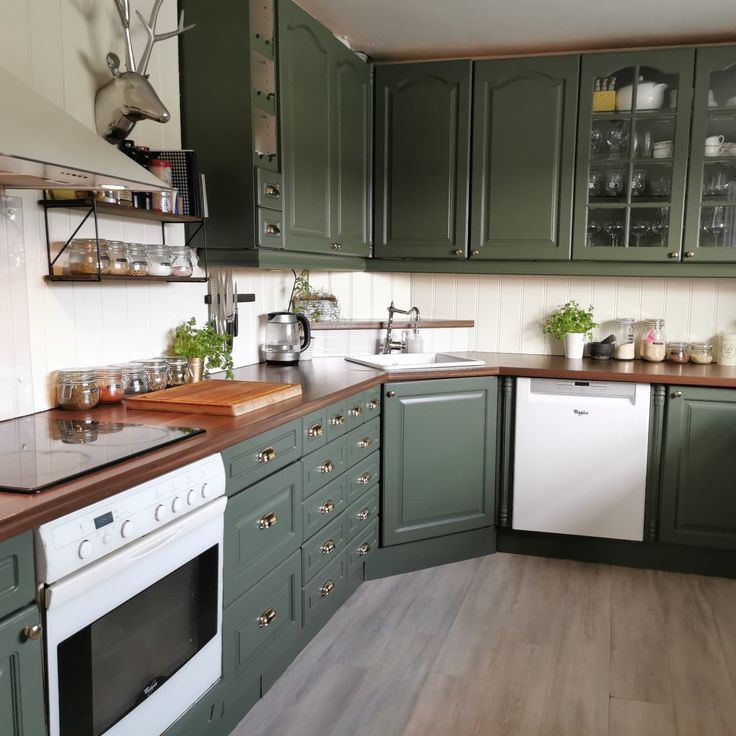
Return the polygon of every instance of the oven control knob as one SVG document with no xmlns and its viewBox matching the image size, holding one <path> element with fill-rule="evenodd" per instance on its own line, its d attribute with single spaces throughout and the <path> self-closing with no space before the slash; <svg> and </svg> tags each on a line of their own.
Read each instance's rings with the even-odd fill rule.
<svg viewBox="0 0 736 736">
<path fill-rule="evenodd" d="M 127 520 L 122 523 L 120 531 L 122 537 L 125 538 L 132 536 L 133 532 L 133 524 L 131 520 Z"/>
<path fill-rule="evenodd" d="M 208 485 L 206 481 L 204 484 L 203 482 L 200 492 L 200 494 L 203 499 L 207 498 L 209 494 L 208 489 Z"/>
<path fill-rule="evenodd" d="M 166 517 L 166 508 L 163 504 L 159 504 L 156 508 L 154 512 L 154 516 L 156 521 L 163 521 Z"/>
<path fill-rule="evenodd" d="M 78 548 L 78 555 L 80 559 L 85 559 L 91 555 L 92 549 L 92 544 L 89 540 L 85 539 L 80 544 Z"/>
<path fill-rule="evenodd" d="M 182 499 L 177 496 L 172 500 L 171 505 L 171 509 L 172 513 L 176 514 L 181 510 L 182 506 Z"/>
<path fill-rule="evenodd" d="M 191 506 L 195 504 L 197 500 L 197 494 L 195 490 L 190 490 L 187 495 L 187 505 Z"/>
</svg>

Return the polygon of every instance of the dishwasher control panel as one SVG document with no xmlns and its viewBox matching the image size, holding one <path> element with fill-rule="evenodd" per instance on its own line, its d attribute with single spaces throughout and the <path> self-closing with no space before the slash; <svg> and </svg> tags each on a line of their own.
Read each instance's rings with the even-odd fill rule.
<svg viewBox="0 0 736 736">
<path fill-rule="evenodd" d="M 567 379 L 549 379 L 531 378 L 530 383 L 530 394 L 589 397 L 596 396 L 611 398 L 636 399 L 636 383 L 620 382 L 607 382 L 587 380 Z"/>
</svg>

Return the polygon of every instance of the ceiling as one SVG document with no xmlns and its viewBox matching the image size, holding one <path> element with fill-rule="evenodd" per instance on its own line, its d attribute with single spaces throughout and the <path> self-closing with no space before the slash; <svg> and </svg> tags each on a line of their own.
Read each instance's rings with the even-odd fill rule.
<svg viewBox="0 0 736 736">
<path fill-rule="evenodd" d="M 642 46 L 687 44 L 729 41 L 736 43 L 736 2 L 732 0 L 539 0 L 296 0 L 299 4 L 339 36 L 346 37 L 354 50 L 365 52 L 374 59 L 418 59 L 519 54 Z"/>
</svg>

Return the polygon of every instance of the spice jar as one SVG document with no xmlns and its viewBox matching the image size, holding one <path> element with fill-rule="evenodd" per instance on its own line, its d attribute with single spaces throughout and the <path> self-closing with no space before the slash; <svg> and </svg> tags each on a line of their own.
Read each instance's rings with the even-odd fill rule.
<svg viewBox="0 0 736 736">
<path fill-rule="evenodd" d="M 128 243 L 126 250 L 128 265 L 128 271 L 129 275 L 138 276 L 143 276 L 148 275 L 148 263 L 145 245 L 138 243 Z"/>
<path fill-rule="evenodd" d="M 116 240 L 109 240 L 107 243 L 107 250 L 110 263 L 110 273 L 113 275 L 128 275 L 128 262 L 126 245 L 124 242 Z"/>
<path fill-rule="evenodd" d="M 164 358 L 155 358 L 141 361 L 144 368 L 148 389 L 151 392 L 165 389 L 168 385 L 169 377 L 168 361 Z"/>
<path fill-rule="evenodd" d="M 171 251 L 171 272 L 172 276 L 181 277 L 190 277 L 193 272 L 193 267 L 191 257 L 191 252 L 189 248 L 185 246 L 172 246 Z"/>
<path fill-rule="evenodd" d="M 139 362 L 132 362 L 121 365 L 126 396 L 133 395 L 144 394 L 148 392 L 148 387 L 146 379 L 144 366 Z"/>
<path fill-rule="evenodd" d="M 89 275 L 106 274 L 110 273 L 110 260 L 107 250 L 105 241 L 99 241 L 99 245 L 97 239 L 73 239 L 69 247 L 69 254 L 68 269 L 70 274 L 79 275 Z"/>
<path fill-rule="evenodd" d="M 190 379 L 189 372 L 189 362 L 187 358 L 176 356 L 166 357 L 169 371 L 168 387 L 183 385 L 189 383 Z"/>
<path fill-rule="evenodd" d="M 170 276 L 172 273 L 171 260 L 171 247 L 164 245 L 148 245 L 146 251 L 148 262 L 148 274 L 152 276 Z"/>
<path fill-rule="evenodd" d="M 614 357 L 619 360 L 631 360 L 635 358 L 635 347 L 634 328 L 635 320 L 632 318 L 617 318 L 615 321 L 615 350 Z"/>
<path fill-rule="evenodd" d="M 672 342 L 667 344 L 667 360 L 677 363 L 686 363 L 690 361 L 690 356 L 688 346 L 686 343 L 680 342 Z"/>
<path fill-rule="evenodd" d="M 703 342 L 705 343 L 690 343 L 689 350 L 690 359 L 693 363 L 700 364 L 710 364 L 713 360 L 713 347 L 711 343 Z"/>
<path fill-rule="evenodd" d="M 664 360 L 666 356 L 666 345 L 663 319 L 645 320 L 645 326 L 640 345 L 640 354 L 642 359 L 652 362 L 660 362 Z"/>
<path fill-rule="evenodd" d="M 90 409 L 97 405 L 99 398 L 99 393 L 94 369 L 88 368 L 59 370 L 56 383 L 58 405 L 64 409 L 79 410 Z"/>
<path fill-rule="evenodd" d="M 104 367 L 96 369 L 96 378 L 99 391 L 99 403 L 116 403 L 123 400 L 125 392 L 125 387 L 121 367 L 111 366 L 109 367 Z"/>
</svg>

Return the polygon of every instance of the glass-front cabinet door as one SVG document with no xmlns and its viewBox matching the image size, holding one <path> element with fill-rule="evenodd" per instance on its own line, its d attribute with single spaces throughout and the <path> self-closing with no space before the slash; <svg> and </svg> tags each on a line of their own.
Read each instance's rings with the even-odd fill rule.
<svg viewBox="0 0 736 736">
<path fill-rule="evenodd" d="M 660 51 L 586 55 L 581 67 L 573 255 L 576 260 L 636 261 L 656 262 L 680 260 L 693 80 L 693 49 Z"/>
<path fill-rule="evenodd" d="M 736 261 L 736 47 L 703 48 L 696 51 L 695 81 L 688 190 L 683 257 L 688 262 L 717 262 Z"/>
</svg>

